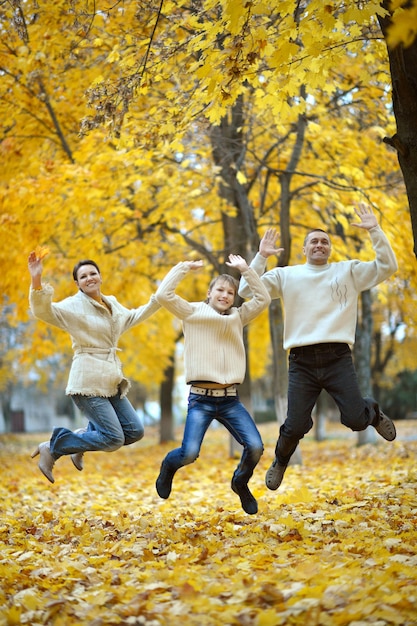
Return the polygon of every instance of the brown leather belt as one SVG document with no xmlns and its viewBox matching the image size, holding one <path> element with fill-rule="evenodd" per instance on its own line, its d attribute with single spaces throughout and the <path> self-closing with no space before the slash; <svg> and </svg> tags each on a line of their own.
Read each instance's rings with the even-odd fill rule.
<svg viewBox="0 0 417 626">
<path fill-rule="evenodd" d="M 199 387 L 197 386 L 191 385 L 190 389 L 190 393 L 211 397 L 217 397 L 238 396 L 237 385 L 232 385 L 228 387 L 215 389 Z"/>
</svg>

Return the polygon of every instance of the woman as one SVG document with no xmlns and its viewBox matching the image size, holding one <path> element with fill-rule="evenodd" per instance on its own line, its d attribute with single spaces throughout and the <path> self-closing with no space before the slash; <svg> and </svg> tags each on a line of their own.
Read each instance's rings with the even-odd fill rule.
<svg viewBox="0 0 417 626">
<path fill-rule="evenodd" d="M 28 260 L 31 283 L 29 298 L 31 311 L 36 318 L 70 333 L 74 354 L 66 390 L 66 394 L 71 396 L 76 406 L 88 417 L 88 428 L 75 431 L 60 427 L 54 429 L 50 441 L 41 443 L 32 454 L 32 459 L 40 454 L 39 469 L 50 482 L 54 482 L 52 470 L 57 459 L 64 455 L 70 455 L 76 469 L 83 470 L 82 454 L 87 451 L 112 451 L 141 439 L 144 433 L 143 426 L 136 412 L 126 396 L 130 384 L 123 374 L 121 364 L 116 352 L 119 337 L 127 330 L 148 318 L 160 308 L 153 294 L 147 304 L 135 309 L 128 309 L 122 306 L 114 296 L 103 296 L 101 292 L 102 279 L 98 265 L 92 260 L 80 260 L 73 269 L 73 277 L 79 292 L 57 303 L 52 302 L 54 291 L 50 284 L 42 284 L 42 258 L 32 251 Z"/>
<path fill-rule="evenodd" d="M 176 286 L 190 271 L 197 270 L 203 265 L 202 261 L 181 262 L 168 273 L 155 294 L 158 302 L 183 322 L 185 371 L 187 383 L 191 385 L 182 447 L 170 451 L 162 462 L 160 473 L 156 482 L 156 489 L 161 498 L 167 499 L 170 494 L 174 475 L 179 468 L 195 461 L 198 457 L 204 436 L 211 422 L 215 419 L 225 426 L 236 440 L 243 446 L 242 457 L 232 479 L 231 488 L 240 498 L 243 509 L 249 514 L 255 514 L 258 509 L 256 500 L 248 488 L 248 482 L 263 452 L 263 442 L 252 418 L 239 399 L 238 386 L 245 377 L 246 360 L 242 329 L 270 304 L 270 296 L 255 271 L 249 268 L 245 260 L 238 255 L 229 255 L 228 266 L 239 270 L 245 277 L 252 290 L 253 298 L 239 307 L 233 306 L 239 284 L 233 277 L 223 274 L 210 283 L 206 302 L 190 303 L 174 293 Z"/>
</svg>

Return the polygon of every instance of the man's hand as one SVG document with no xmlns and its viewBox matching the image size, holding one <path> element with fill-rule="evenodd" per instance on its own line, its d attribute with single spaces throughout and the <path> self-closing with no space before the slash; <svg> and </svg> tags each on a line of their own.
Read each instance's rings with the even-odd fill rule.
<svg viewBox="0 0 417 626">
<path fill-rule="evenodd" d="M 244 258 L 239 255 L 230 254 L 229 257 L 229 261 L 225 263 L 227 266 L 238 269 L 241 273 L 247 270 L 248 269 L 248 265 Z"/>
<path fill-rule="evenodd" d="M 354 223 L 350 224 L 359 228 L 369 230 L 373 228 L 379 224 L 376 217 L 372 210 L 372 208 L 364 203 L 359 203 L 357 207 L 354 208 L 356 214 L 361 221 L 358 223 Z"/>
<path fill-rule="evenodd" d="M 276 242 L 278 238 L 278 234 L 277 230 L 273 228 L 268 228 L 260 242 L 259 248 L 259 252 L 263 257 L 267 258 L 273 255 L 279 255 L 285 248 L 276 248 Z"/>
</svg>

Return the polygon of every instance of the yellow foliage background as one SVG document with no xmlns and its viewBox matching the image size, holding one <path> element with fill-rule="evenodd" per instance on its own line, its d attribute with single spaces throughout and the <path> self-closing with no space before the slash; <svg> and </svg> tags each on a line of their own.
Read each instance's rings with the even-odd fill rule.
<svg viewBox="0 0 417 626">
<path fill-rule="evenodd" d="M 111 626 L 121 625 L 176 626 L 181 622 L 194 626 L 309 626 L 416 625 L 417 566 L 416 495 L 416 421 L 397 422 L 398 439 L 357 448 L 355 435 L 335 424 L 328 425 L 328 440 L 317 444 L 310 435 L 302 441 L 303 466 L 290 466 L 278 492 L 267 492 L 263 476 L 272 459 L 277 431 L 276 424 L 260 425 L 266 449 L 250 483 L 259 504 L 259 514 L 250 517 L 241 510 L 239 500 L 229 487 L 237 459 L 228 458 L 228 436 L 224 428 L 209 429 L 199 461 L 178 471 L 169 501 L 158 498 L 154 485 L 162 458 L 176 443 L 157 445 L 157 432 L 149 428 L 144 440 L 114 453 L 87 453 L 83 473 L 76 472 L 67 456 L 55 464 L 55 485 L 48 484 L 28 455 L 40 437 L 32 435 L 4 435 L 0 439 L 2 517 L 0 524 L 0 626 L 24 624 Z"/>
<path fill-rule="evenodd" d="M 5 389 L 17 376 L 26 383 L 35 370 L 41 381 L 51 375 L 48 360 L 60 353 L 70 360 L 69 337 L 30 320 L 27 293 L 28 289 L 27 254 L 38 245 L 48 246 L 44 277 L 54 285 L 57 300 L 75 293 L 70 270 L 81 257 L 98 260 L 104 279 L 103 293 L 113 293 L 129 308 L 145 303 L 171 265 L 192 255 L 205 258 L 207 272 L 198 280 L 181 285 L 186 299 L 202 300 L 208 283 L 230 252 L 243 252 L 249 260 L 267 226 L 282 228 L 280 208 L 283 201 L 282 175 L 290 172 L 300 117 L 307 121 L 303 148 L 290 185 L 291 264 L 304 261 L 301 251 L 305 230 L 316 226 L 332 229 L 333 260 L 374 257 L 367 236 L 350 227 L 353 203 L 362 200 L 372 205 L 398 256 L 398 274 L 375 291 L 374 310 L 380 324 L 393 317 L 402 321 L 410 342 L 415 336 L 416 267 L 408 206 L 396 152 L 382 140 L 395 133 L 387 49 L 375 17 L 383 11 L 378 0 L 365 3 L 325 2 L 203 0 L 197 4 L 182 0 L 126 1 L 120 4 L 33 0 L 24 3 L 3 3 L 0 8 L 0 61 L 3 89 L 0 95 L 2 176 L 0 183 L 0 261 L 4 314 L 10 329 L 27 330 L 14 347 L 0 345 L 0 389 Z M 173 353 L 177 330 L 162 312 L 128 334 L 121 342 L 126 374 L 153 394 Z M 213 158 L 212 134 L 218 123 L 229 123 L 240 97 L 244 103 L 242 119 L 232 138 L 242 134 L 242 159 L 236 152 L 228 166 L 236 177 L 224 178 L 223 164 Z M 263 376 L 268 365 L 269 328 L 266 314 L 250 331 L 249 360 L 254 379 Z M 254 241 L 237 251 L 238 240 L 231 240 L 243 218 L 229 194 L 228 200 L 219 192 L 232 184 L 236 193 L 244 194 L 254 221 Z M 398 42 L 412 36 L 404 18 L 415 9 L 397 0 L 393 36 Z M 417 367 L 414 352 L 396 344 L 396 370 Z M 227 124 L 221 139 L 225 145 L 229 138 Z M 226 230 L 223 222 L 237 220 Z"/>
</svg>

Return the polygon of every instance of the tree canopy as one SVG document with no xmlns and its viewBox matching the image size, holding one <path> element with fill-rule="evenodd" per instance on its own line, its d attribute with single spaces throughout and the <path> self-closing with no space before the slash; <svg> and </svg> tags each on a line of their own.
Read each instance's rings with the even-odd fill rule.
<svg viewBox="0 0 417 626">
<path fill-rule="evenodd" d="M 213 0 L 106 3 L 57 0 L 53 2 L 5 2 L 0 8 L 0 92 L 2 176 L 0 186 L 0 231 L 3 243 L 0 253 L 5 316 L 12 327 L 28 321 L 26 255 L 37 245 L 47 245 L 50 251 L 45 260 L 45 278 L 55 286 L 57 299 L 73 293 L 71 268 L 79 258 L 96 258 L 104 277 L 104 292 L 113 292 L 127 307 L 144 304 L 169 266 L 193 254 L 206 260 L 206 272 L 181 286 L 189 299 L 203 299 L 211 274 L 220 271 L 230 248 L 230 225 L 238 234 L 231 243 L 249 258 L 266 226 L 289 227 L 288 261 L 298 262 L 305 228 L 319 226 L 331 229 L 335 258 L 370 256 L 369 242 L 350 227 L 353 203 L 363 199 L 374 207 L 399 259 L 400 272 L 378 290 L 381 325 L 394 317 L 402 321 L 411 337 L 414 331 L 416 272 L 407 195 L 395 149 L 382 140 L 395 134 L 396 128 L 391 99 L 391 81 L 386 44 L 377 21 L 388 13 L 379 2 L 261 1 Z M 163 379 L 176 332 L 163 310 L 123 341 L 128 373 L 148 386 Z M 62 334 L 29 323 L 27 336 L 19 339 L 21 365 L 28 368 L 57 351 L 69 352 L 69 340 Z M 416 3 L 395 2 L 389 7 L 393 14 L 387 37 L 388 45 L 413 46 L 415 31 L 412 18 Z M 267 345 L 267 325 L 263 317 L 256 332 Z M 289 208 L 288 225 L 284 224 L 281 208 L 285 198 Z M 254 374 L 261 374 L 265 364 L 253 359 Z M 228 158 L 216 152 L 216 146 L 228 147 Z"/>
</svg>

